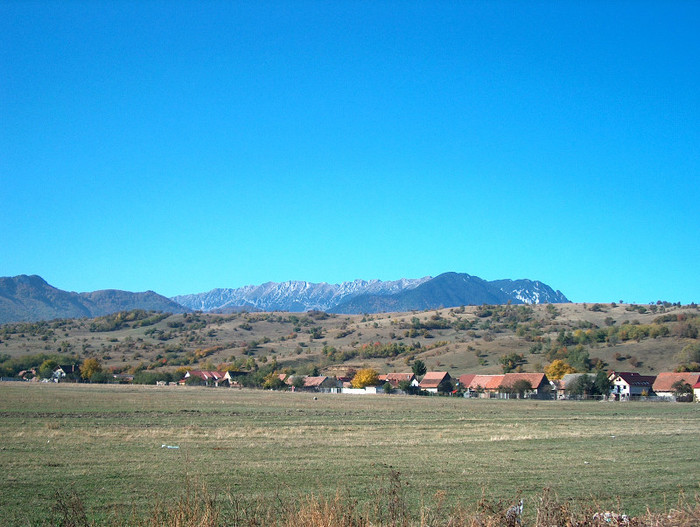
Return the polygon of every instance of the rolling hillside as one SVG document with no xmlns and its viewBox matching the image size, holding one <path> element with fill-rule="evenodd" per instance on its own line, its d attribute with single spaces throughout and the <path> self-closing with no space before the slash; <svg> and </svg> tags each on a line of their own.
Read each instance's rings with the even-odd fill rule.
<svg viewBox="0 0 700 527">
<path fill-rule="evenodd" d="M 54 355 L 59 362 L 76 361 L 92 356 L 117 373 L 145 369 L 169 371 L 182 367 L 203 369 L 234 368 L 245 370 L 274 366 L 275 370 L 302 373 L 317 371 L 332 374 L 343 374 L 350 370 L 372 365 L 381 372 L 406 371 L 414 359 L 422 359 L 430 369 L 447 370 L 454 373 L 501 373 L 501 357 L 516 354 L 518 367 L 524 371 L 541 371 L 554 359 L 563 358 L 579 369 L 603 368 L 650 373 L 673 369 L 678 363 L 678 355 L 685 346 L 699 344 L 700 312 L 696 306 L 659 305 L 647 306 L 604 304 L 543 304 L 537 305 L 488 305 L 432 310 L 364 315 L 348 315 L 313 312 L 294 314 L 288 312 L 217 314 L 189 313 L 170 315 L 144 311 L 136 311 L 90 319 L 67 319 L 42 322 L 0 325 L 0 366 L 13 358 Z"/>
</svg>

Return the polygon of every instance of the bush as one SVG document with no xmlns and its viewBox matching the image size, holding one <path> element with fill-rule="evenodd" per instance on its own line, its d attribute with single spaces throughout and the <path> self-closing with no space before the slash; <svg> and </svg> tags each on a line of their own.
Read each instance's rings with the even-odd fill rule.
<svg viewBox="0 0 700 527">
<path fill-rule="evenodd" d="M 155 385 L 158 381 L 165 382 L 172 382 L 177 380 L 173 374 L 168 372 L 138 371 L 134 376 L 134 384 L 144 384 Z"/>
<path fill-rule="evenodd" d="M 186 482 L 178 499 L 169 503 L 158 500 L 146 516 L 138 517 L 133 514 L 128 518 L 116 517 L 103 525 L 145 527 L 157 526 L 188 527 L 217 527 L 227 525 L 242 527 L 367 527 L 373 525 L 391 527 L 408 527 L 412 525 L 443 527 L 513 527 L 524 524 L 521 517 L 524 510 L 534 521 L 526 523 L 532 527 L 549 527 L 553 525 L 584 526 L 622 525 L 622 513 L 603 513 L 605 507 L 577 506 L 572 500 L 560 499 L 553 490 L 545 488 L 540 495 L 514 505 L 517 500 L 497 501 L 484 497 L 475 505 L 446 507 L 442 491 L 415 507 L 407 501 L 404 491 L 405 485 L 398 471 L 390 469 L 389 475 L 381 479 L 371 502 L 363 505 L 337 491 L 333 498 L 311 495 L 287 499 L 246 498 L 228 493 L 220 500 L 203 485 Z M 660 514 L 649 511 L 638 517 L 625 521 L 624 525 L 646 525 L 658 527 L 691 527 L 700 521 L 700 503 L 697 496 L 693 502 L 682 498 L 672 510 Z M 74 491 L 58 491 L 52 509 L 53 525 L 65 527 L 88 527 L 92 525 L 81 497 Z"/>
<path fill-rule="evenodd" d="M 114 383 L 115 380 L 113 375 L 103 370 L 94 373 L 90 378 L 90 383 L 103 383 L 101 384 L 110 383 Z"/>
</svg>

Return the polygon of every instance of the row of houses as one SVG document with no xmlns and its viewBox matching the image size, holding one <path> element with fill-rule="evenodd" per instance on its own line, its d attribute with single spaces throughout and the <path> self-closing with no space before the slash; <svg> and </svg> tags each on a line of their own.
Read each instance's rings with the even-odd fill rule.
<svg viewBox="0 0 700 527">
<path fill-rule="evenodd" d="M 280 380 L 295 390 L 357 394 L 369 394 L 387 391 L 384 385 L 389 385 L 392 391 L 397 391 L 406 386 L 428 393 L 450 392 L 468 397 L 501 398 L 526 396 L 530 398 L 567 398 L 567 389 L 576 379 L 583 375 L 593 376 L 593 374 L 567 374 L 560 380 L 550 381 L 544 373 L 511 373 L 490 375 L 476 374 L 464 374 L 454 379 L 447 371 L 427 372 L 420 381 L 413 373 L 391 373 L 379 375 L 377 385 L 363 388 L 353 388 L 349 378 L 339 378 L 327 376 L 303 376 L 300 382 L 293 382 L 298 377 L 280 374 Z M 700 372 L 663 372 L 655 376 L 642 375 L 636 372 L 618 372 L 612 371 L 607 374 L 611 385 L 609 397 L 618 400 L 627 400 L 640 397 L 651 396 L 671 399 L 675 397 L 678 382 L 686 384 L 693 388 L 696 400 L 700 400 Z M 189 371 L 181 383 L 193 376 L 198 377 L 208 384 L 215 386 L 239 386 L 235 378 L 241 372 L 221 372 Z"/>
<path fill-rule="evenodd" d="M 413 373 L 391 373 L 379 375 L 377 384 L 360 389 L 352 387 L 350 378 L 323 376 L 299 376 L 280 374 L 279 379 L 293 390 L 339 393 L 372 394 L 387 391 L 386 384 L 393 391 L 398 391 L 409 386 L 414 392 L 422 391 L 429 393 L 449 392 L 467 397 L 495 397 L 566 398 L 571 385 L 582 376 L 594 376 L 594 374 L 578 373 L 565 375 L 562 379 L 550 381 L 544 373 L 511 373 L 490 375 L 466 374 L 454 378 L 446 371 L 426 372 L 420 381 Z M 611 371 L 607 374 L 611 385 L 609 397 L 620 400 L 651 396 L 671 399 L 676 397 L 678 383 L 686 384 L 693 389 L 695 400 L 700 401 L 700 372 L 663 372 L 656 375 L 642 375 L 637 372 L 622 372 Z M 248 372 L 191 370 L 177 384 L 187 384 L 196 379 L 198 383 L 213 386 L 241 387 L 238 379 Z M 58 366 L 54 372 L 55 381 L 79 376 L 79 370 L 77 366 Z"/>
<path fill-rule="evenodd" d="M 696 400 L 700 400 L 700 372 L 662 372 L 655 376 L 640 375 L 636 372 L 613 372 L 607 375 L 612 384 L 611 394 L 621 399 L 627 399 L 644 396 L 654 396 L 666 398 L 671 398 L 675 397 L 677 383 L 687 384 L 693 389 Z"/>
</svg>

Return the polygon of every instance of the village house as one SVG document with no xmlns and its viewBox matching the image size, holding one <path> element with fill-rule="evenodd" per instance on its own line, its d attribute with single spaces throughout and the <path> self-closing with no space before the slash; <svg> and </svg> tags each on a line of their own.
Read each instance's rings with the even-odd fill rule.
<svg viewBox="0 0 700 527">
<path fill-rule="evenodd" d="M 612 385 L 610 394 L 619 400 L 626 400 L 632 397 L 649 396 L 652 392 L 652 386 L 656 378 L 655 376 L 645 376 L 641 375 L 637 372 L 617 372 L 613 371 L 607 376 Z"/>
<path fill-rule="evenodd" d="M 341 383 L 332 377 L 324 376 L 308 376 L 304 378 L 304 385 L 299 389 L 307 391 L 312 391 L 330 393 L 338 393 L 341 386 Z"/>
<path fill-rule="evenodd" d="M 387 374 L 379 375 L 378 378 L 381 384 L 388 383 L 390 384 L 392 388 L 397 389 L 399 388 L 399 383 L 404 382 L 408 382 L 410 386 L 414 386 L 418 387 L 419 383 L 413 373 L 389 373 Z"/>
<path fill-rule="evenodd" d="M 596 375 L 588 373 L 571 373 L 569 374 L 565 374 L 562 378 L 557 381 L 553 381 L 556 387 L 557 397 L 559 399 L 564 399 L 568 397 L 567 389 L 570 389 L 574 382 L 583 376 L 587 376 L 594 380 Z"/>
<path fill-rule="evenodd" d="M 28 381 L 33 381 L 37 382 L 39 381 L 39 377 L 37 375 L 36 369 L 30 369 L 26 370 L 22 370 L 17 373 L 17 377 L 23 380 Z"/>
<path fill-rule="evenodd" d="M 491 393 L 495 393 L 500 385 L 504 375 L 479 375 L 477 374 L 472 377 L 468 385 L 461 385 L 465 392 L 465 397 L 476 397 L 489 398 Z"/>
<path fill-rule="evenodd" d="M 419 388 L 430 393 L 438 393 L 440 387 L 446 385 L 451 382 L 451 378 L 448 372 L 427 372 L 419 384 Z"/>
<path fill-rule="evenodd" d="M 467 374 L 459 377 L 459 385 L 464 391 L 465 397 L 476 397 L 489 398 L 500 397 L 505 398 L 513 396 L 514 390 L 518 388 L 518 381 L 525 381 L 529 383 L 532 389 L 527 391 L 527 397 L 539 397 L 544 398 L 549 397 L 552 387 L 552 385 L 544 373 L 509 373 L 497 375 L 489 375 Z"/>
<path fill-rule="evenodd" d="M 61 382 L 70 380 L 77 381 L 80 377 L 80 370 L 79 365 L 74 364 L 72 365 L 60 365 L 55 368 L 52 375 L 51 380 L 54 382 Z"/>
<path fill-rule="evenodd" d="M 654 394 L 660 397 L 675 399 L 675 390 L 673 386 L 679 381 L 688 384 L 691 388 L 700 381 L 700 372 L 683 372 L 679 373 L 675 372 L 662 372 L 658 374 L 652 386 Z"/>
<path fill-rule="evenodd" d="M 693 386 L 693 388 L 694 398 L 696 402 L 700 402 L 700 381 Z"/>
<path fill-rule="evenodd" d="M 528 383 L 532 388 L 526 392 L 528 397 L 537 397 L 535 398 L 549 397 L 552 387 L 551 383 L 544 373 L 505 373 L 497 390 L 499 394 L 510 395 L 514 394 L 521 383 Z"/>
<path fill-rule="evenodd" d="M 471 382 L 477 374 L 464 374 L 458 377 L 456 385 L 458 389 L 460 388 L 464 391 L 466 391 Z"/>
<path fill-rule="evenodd" d="M 196 378 L 202 381 L 204 385 L 217 387 L 220 385 L 228 385 L 230 376 L 227 379 L 227 373 L 216 371 L 212 371 L 192 370 L 185 373 L 184 378 L 178 384 L 187 384 L 188 379 Z"/>
</svg>

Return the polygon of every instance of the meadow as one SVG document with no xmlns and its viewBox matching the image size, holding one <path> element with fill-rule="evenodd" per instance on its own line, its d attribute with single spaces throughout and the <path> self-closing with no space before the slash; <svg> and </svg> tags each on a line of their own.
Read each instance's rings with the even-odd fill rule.
<svg viewBox="0 0 700 527">
<path fill-rule="evenodd" d="M 417 506 L 443 499 L 448 504 L 472 505 L 484 497 L 507 504 L 522 496 L 526 509 L 548 487 L 568 502 L 641 514 L 648 508 L 667 511 L 682 493 L 693 498 L 700 488 L 700 404 L 583 402 L 513 400 L 470 400 L 446 397 L 359 396 L 187 387 L 52 384 L 0 382 L 0 512 L 3 525 L 34 525 L 50 523 L 58 492 L 69 491 L 80 497 L 91 520 L 100 523 L 115 515 L 145 515 L 154 505 L 178 499 L 188 485 L 205 485 L 215 499 L 283 500 L 312 495 L 331 498 L 337 494 L 361 504 L 370 501 L 396 477 L 406 504 Z"/>
</svg>

